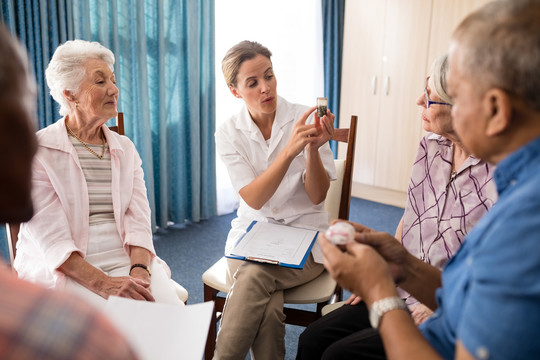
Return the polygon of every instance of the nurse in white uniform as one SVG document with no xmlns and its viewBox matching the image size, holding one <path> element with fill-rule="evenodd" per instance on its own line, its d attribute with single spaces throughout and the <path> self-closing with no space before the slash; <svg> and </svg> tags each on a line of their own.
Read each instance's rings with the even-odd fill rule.
<svg viewBox="0 0 540 360">
<path fill-rule="evenodd" d="M 336 179 L 332 153 L 327 141 L 333 136 L 334 115 L 329 111 L 321 119 L 315 115 L 315 108 L 291 103 L 278 96 L 276 90 L 277 84 L 271 61 L 271 52 L 259 43 L 243 40 L 229 50 L 222 61 L 222 69 L 231 93 L 236 97 L 244 99 L 245 105 L 241 111 L 222 124 L 215 133 L 218 152 L 227 168 L 234 188 L 240 196 L 240 205 L 227 240 L 226 251 L 232 247 L 253 220 L 292 225 L 324 230 L 328 227 L 328 215 L 324 210 L 324 202 L 330 181 Z M 323 270 L 322 257 L 317 243 L 302 270 L 229 259 L 229 276 L 234 276 L 234 284 L 228 294 L 217 342 L 214 359 L 244 359 L 250 348 L 252 359 L 282 359 L 285 354 L 284 336 L 285 330 L 283 307 L 283 290 L 303 284 L 318 276 Z"/>
</svg>

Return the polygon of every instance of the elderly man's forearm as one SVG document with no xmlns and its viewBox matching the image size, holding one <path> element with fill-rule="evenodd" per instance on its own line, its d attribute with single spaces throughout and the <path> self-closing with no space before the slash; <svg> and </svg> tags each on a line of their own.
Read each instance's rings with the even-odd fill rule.
<svg viewBox="0 0 540 360">
<path fill-rule="evenodd" d="M 420 260 L 411 255 L 410 254 L 404 266 L 404 273 L 406 274 L 403 281 L 398 284 L 401 288 L 405 290 L 425 305 L 432 310 L 436 310 L 437 306 L 435 295 L 435 291 L 441 286 L 441 271 L 435 267 Z"/>
<path fill-rule="evenodd" d="M 422 335 L 407 312 L 403 310 L 394 310 L 386 313 L 381 320 L 379 329 L 383 342 L 387 358 L 390 360 L 395 359 L 411 359 L 418 360 L 427 359 L 431 360 L 440 359 L 440 356 L 427 341 Z"/>
</svg>

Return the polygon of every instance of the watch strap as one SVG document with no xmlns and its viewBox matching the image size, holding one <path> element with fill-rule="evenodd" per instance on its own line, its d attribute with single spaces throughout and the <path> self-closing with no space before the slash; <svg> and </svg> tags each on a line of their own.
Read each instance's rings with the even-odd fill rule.
<svg viewBox="0 0 540 360">
<path fill-rule="evenodd" d="M 151 272 L 149 266 L 143 264 L 137 263 L 132 265 L 131 266 L 129 273 L 130 275 L 131 273 L 131 272 L 134 268 L 138 267 L 142 268 L 148 272 L 149 276 L 151 276 Z"/>
<path fill-rule="evenodd" d="M 400 309 L 408 311 L 408 308 L 404 300 L 399 297 L 395 296 L 393 297 L 389 297 L 376 301 L 371 305 L 369 313 L 369 319 L 371 324 L 373 328 L 378 328 L 380 324 L 380 320 L 385 313 L 392 310 Z"/>
</svg>

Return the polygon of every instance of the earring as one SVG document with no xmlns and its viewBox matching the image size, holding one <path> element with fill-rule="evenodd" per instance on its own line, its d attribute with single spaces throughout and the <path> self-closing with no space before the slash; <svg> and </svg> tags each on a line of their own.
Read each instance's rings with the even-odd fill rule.
<svg viewBox="0 0 540 360">
<path fill-rule="evenodd" d="M 76 106 L 77 111 L 78 109 L 78 107 L 79 105 L 77 101 L 75 108 Z"/>
</svg>

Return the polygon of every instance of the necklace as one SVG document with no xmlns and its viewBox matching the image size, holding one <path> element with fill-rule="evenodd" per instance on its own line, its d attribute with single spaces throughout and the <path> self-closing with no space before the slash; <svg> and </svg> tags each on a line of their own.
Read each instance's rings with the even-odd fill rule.
<svg viewBox="0 0 540 360">
<path fill-rule="evenodd" d="M 106 147 L 106 142 L 104 138 L 103 137 L 102 151 L 101 155 L 98 154 L 93 150 L 81 139 L 73 132 L 66 122 L 65 125 L 67 130 L 69 134 L 79 141 L 85 148 L 87 150 L 101 160 L 104 156 Z"/>
</svg>

